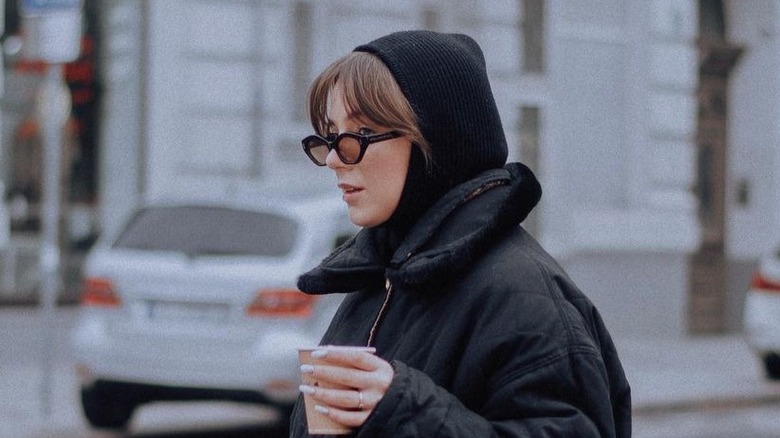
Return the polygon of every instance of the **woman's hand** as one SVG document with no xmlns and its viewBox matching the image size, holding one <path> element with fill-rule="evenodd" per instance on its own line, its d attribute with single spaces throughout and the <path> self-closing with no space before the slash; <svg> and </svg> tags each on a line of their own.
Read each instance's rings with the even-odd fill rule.
<svg viewBox="0 0 780 438">
<path fill-rule="evenodd" d="M 312 352 L 311 357 L 319 362 L 315 365 L 301 364 L 301 373 L 308 373 L 327 386 L 331 385 L 344 389 L 334 389 L 318 386 L 300 385 L 300 391 L 316 401 L 315 409 L 336 422 L 351 428 L 356 428 L 361 426 L 385 394 L 394 376 L 394 370 L 388 362 L 370 352 L 332 349 L 320 349 Z"/>
</svg>

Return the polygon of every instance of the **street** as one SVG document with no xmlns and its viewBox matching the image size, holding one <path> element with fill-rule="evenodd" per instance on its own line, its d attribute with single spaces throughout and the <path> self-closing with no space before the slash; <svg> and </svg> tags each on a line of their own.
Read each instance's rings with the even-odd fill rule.
<svg viewBox="0 0 780 438">
<path fill-rule="evenodd" d="M 154 403 L 138 408 L 127 432 L 123 434 L 91 430 L 82 415 L 79 403 L 78 384 L 69 356 L 68 338 L 77 310 L 72 307 L 60 307 L 56 313 L 53 328 L 54 339 L 53 364 L 46 366 L 43 337 L 44 327 L 40 310 L 29 307 L 0 308 L 0 367 L 3 377 L 0 381 L 0 438 L 115 438 L 234 437 L 277 438 L 282 436 L 275 411 L 258 406 L 224 402 Z M 44 369 L 50 369 L 50 387 L 45 386 Z"/>
<path fill-rule="evenodd" d="M 0 382 L 0 438 L 131 438 L 220 437 L 237 438 L 242 437 L 277 438 L 283 436 L 273 411 L 258 406 L 221 402 L 171 403 L 157 403 L 144 406 L 137 411 L 127 432 L 119 433 L 91 430 L 81 415 L 76 377 L 71 367 L 68 351 L 68 334 L 76 313 L 73 307 L 62 307 L 57 311 L 53 327 L 55 352 L 51 355 L 56 359 L 51 366 L 51 389 L 47 392 L 43 383 L 44 358 L 41 315 L 37 308 L 23 307 L 0 308 L 0 368 L 3 378 Z M 780 403 L 767 400 L 735 406 L 714 406 L 688 410 L 663 409 L 642 413 L 634 416 L 634 438 L 767 438 L 780 436 L 780 418 L 777 414 Z"/>
<path fill-rule="evenodd" d="M 251 437 L 268 438 L 280 438 L 286 436 L 274 422 L 268 420 L 274 418 L 270 413 L 258 408 L 233 404 L 207 403 L 162 403 L 149 405 L 140 409 L 136 414 L 128 431 L 120 433 L 108 431 L 92 430 L 80 419 L 69 424 L 58 422 L 32 430 L 1 436 L 5 438 L 17 437 L 24 438 L 177 438 L 191 437 L 196 438 L 247 438 Z M 77 407 L 73 413 L 79 413 Z"/>
</svg>

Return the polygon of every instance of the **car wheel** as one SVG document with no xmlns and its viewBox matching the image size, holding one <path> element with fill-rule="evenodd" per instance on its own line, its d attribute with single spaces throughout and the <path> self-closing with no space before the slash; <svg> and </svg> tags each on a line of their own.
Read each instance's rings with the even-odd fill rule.
<svg viewBox="0 0 780 438">
<path fill-rule="evenodd" d="M 118 397 L 116 393 L 111 393 L 103 390 L 99 387 L 83 387 L 81 390 L 81 398 L 84 415 L 92 426 L 97 428 L 120 429 L 125 429 L 135 409 L 136 405 L 128 400 Z"/>
<path fill-rule="evenodd" d="M 763 356 L 763 361 L 766 373 L 769 378 L 775 380 L 780 380 L 780 354 L 774 353 L 769 353 Z"/>
</svg>

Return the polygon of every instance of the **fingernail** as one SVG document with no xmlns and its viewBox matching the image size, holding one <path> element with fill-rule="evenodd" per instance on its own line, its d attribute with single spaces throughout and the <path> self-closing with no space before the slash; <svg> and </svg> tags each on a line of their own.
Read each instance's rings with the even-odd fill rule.
<svg viewBox="0 0 780 438">
<path fill-rule="evenodd" d="M 315 393 L 315 388 L 311 386 L 307 385 L 300 385 L 299 388 L 300 392 L 304 394 L 310 395 Z"/>
<path fill-rule="evenodd" d="M 303 373 L 313 373 L 314 369 L 314 366 L 309 364 L 302 364 L 300 367 L 300 371 Z"/>
<path fill-rule="evenodd" d="M 314 407 L 315 411 L 316 411 L 322 414 L 328 414 L 329 412 L 328 408 L 325 407 L 320 405 L 315 405 Z"/>
<path fill-rule="evenodd" d="M 316 350 L 312 351 L 311 356 L 313 358 L 322 358 L 326 356 L 327 354 L 327 350 L 319 349 L 321 350 Z"/>
</svg>

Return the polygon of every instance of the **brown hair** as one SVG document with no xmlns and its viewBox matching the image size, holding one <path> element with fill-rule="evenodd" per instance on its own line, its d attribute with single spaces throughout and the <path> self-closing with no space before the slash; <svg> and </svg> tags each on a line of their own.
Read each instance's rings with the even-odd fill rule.
<svg viewBox="0 0 780 438">
<path fill-rule="evenodd" d="M 363 52 L 352 52 L 333 63 L 314 80 L 309 92 L 309 114 L 314 131 L 323 136 L 328 133 L 329 125 L 327 112 L 329 96 L 337 83 L 341 85 L 344 93 L 345 105 L 349 111 L 354 113 L 382 126 L 390 128 L 399 132 L 420 148 L 427 160 L 430 154 L 430 147 L 421 132 L 417 118 L 411 106 L 387 66 L 377 56 Z"/>
</svg>

